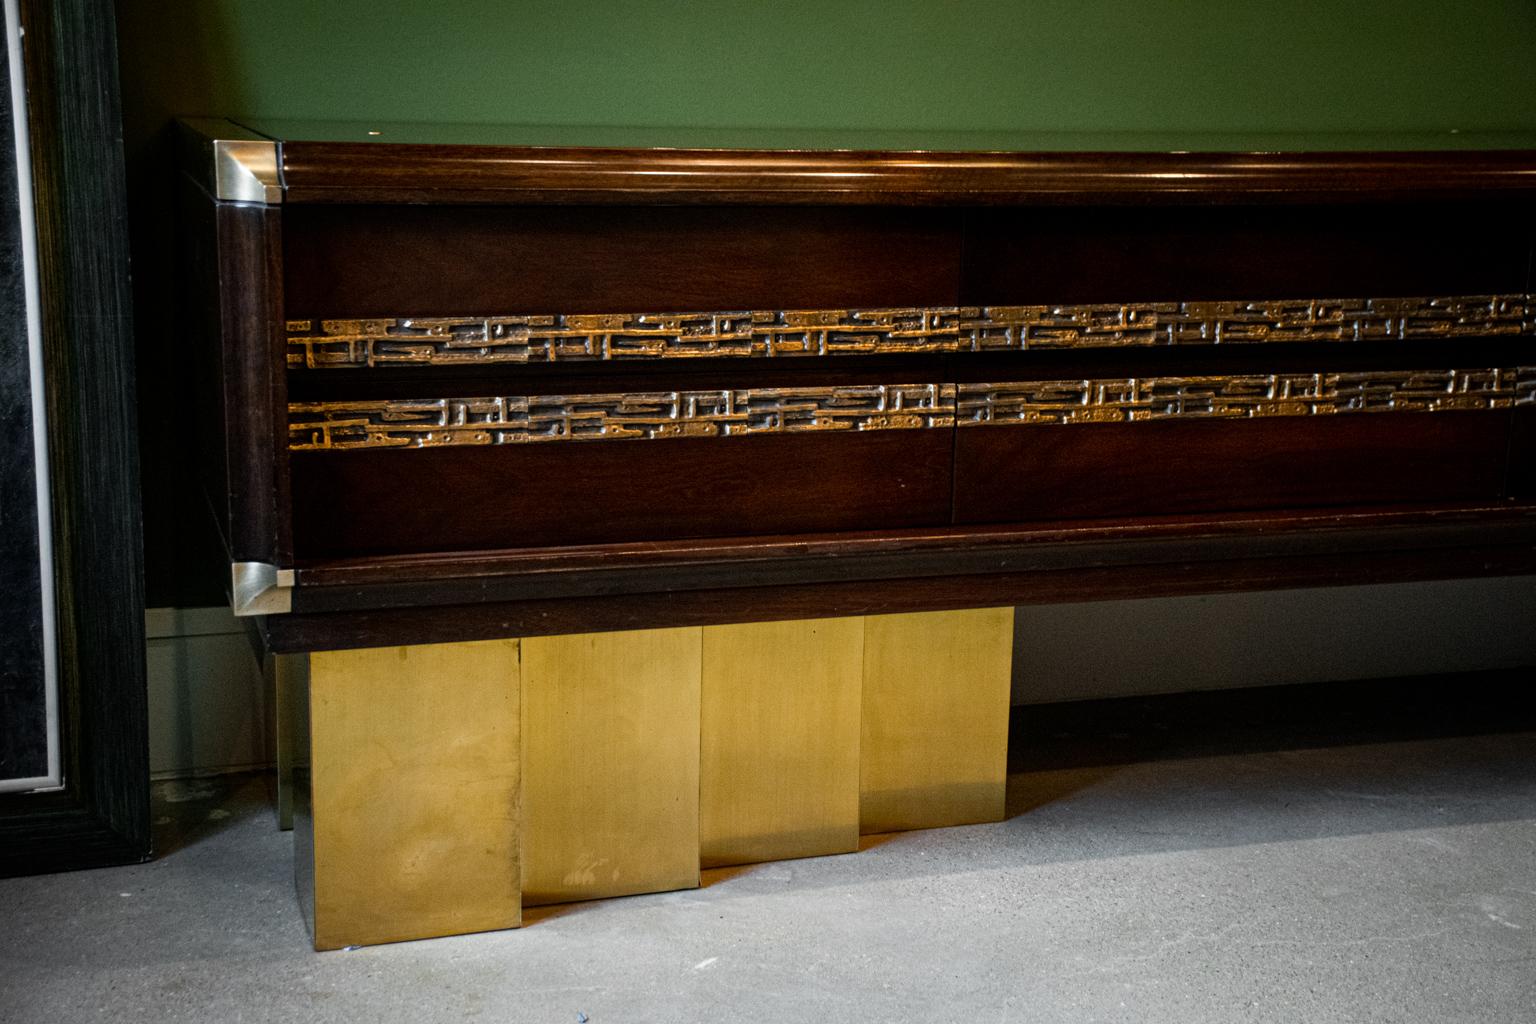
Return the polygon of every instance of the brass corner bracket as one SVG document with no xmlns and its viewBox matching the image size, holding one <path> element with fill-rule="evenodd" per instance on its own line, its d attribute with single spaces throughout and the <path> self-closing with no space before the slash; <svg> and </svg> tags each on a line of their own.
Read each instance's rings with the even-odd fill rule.
<svg viewBox="0 0 1536 1024">
<path fill-rule="evenodd" d="M 292 607 L 292 592 L 295 582 L 295 572 L 291 569 L 281 569 L 268 563 L 258 562 L 233 562 L 231 566 L 231 603 L 233 614 L 238 617 L 289 613 Z"/>
</svg>

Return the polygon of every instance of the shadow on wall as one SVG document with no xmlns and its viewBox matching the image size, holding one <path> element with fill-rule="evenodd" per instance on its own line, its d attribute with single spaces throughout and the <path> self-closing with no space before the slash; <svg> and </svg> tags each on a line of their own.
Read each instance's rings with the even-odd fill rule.
<svg viewBox="0 0 1536 1024">
<path fill-rule="evenodd" d="M 1016 615 L 1013 701 L 1016 705 L 1147 694 L 1512 668 L 1536 663 L 1536 577 L 1512 577 L 1045 606 L 1020 607 Z"/>
<path fill-rule="evenodd" d="M 188 393 L 189 360 L 176 335 L 176 280 L 173 272 L 176 231 L 171 121 L 175 116 L 229 113 L 245 109 L 246 96 L 241 77 L 229 72 L 230 61 L 252 57 L 240 53 L 221 4 L 183 3 L 170 0 L 134 0 L 118 5 L 118 28 L 134 298 L 141 471 L 144 511 L 147 607 L 195 607 L 224 604 L 221 552 L 204 501 L 190 472 L 193 461 L 181 396 Z"/>
</svg>

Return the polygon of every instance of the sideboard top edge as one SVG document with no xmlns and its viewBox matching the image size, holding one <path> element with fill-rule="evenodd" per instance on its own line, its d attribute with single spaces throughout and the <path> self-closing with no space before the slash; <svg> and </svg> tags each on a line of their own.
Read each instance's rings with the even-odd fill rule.
<svg viewBox="0 0 1536 1024">
<path fill-rule="evenodd" d="M 202 147 L 188 162 L 221 200 L 275 203 L 583 203 L 917 204 L 958 205 L 1101 203 L 1362 202 L 1409 199 L 1465 199 L 1536 196 L 1536 133 L 1221 134 L 926 132 L 672 129 L 313 122 L 188 120 L 182 129 Z"/>
<path fill-rule="evenodd" d="M 486 149 L 626 150 L 757 153 L 961 153 L 1026 154 L 1071 153 L 1205 154 L 1366 153 L 1536 151 L 1536 127 L 1512 130 L 1324 131 L 1302 132 L 1222 131 L 1135 131 L 828 128 L 751 128 L 618 125 L 579 125 L 313 120 L 241 118 L 241 124 L 277 141 L 301 144 L 359 144 L 380 150 L 408 146 L 459 147 Z"/>
</svg>

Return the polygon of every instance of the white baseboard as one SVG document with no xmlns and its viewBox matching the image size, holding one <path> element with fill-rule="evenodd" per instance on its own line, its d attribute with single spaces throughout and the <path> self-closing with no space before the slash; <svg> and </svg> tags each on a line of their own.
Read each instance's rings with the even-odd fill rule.
<svg viewBox="0 0 1536 1024">
<path fill-rule="evenodd" d="M 225 765 L 214 768 L 173 768 L 150 772 L 150 782 L 159 782 L 183 780 L 209 779 L 227 775 L 240 775 L 274 770 L 273 762 L 271 760 L 246 764 Z"/>
<path fill-rule="evenodd" d="M 1527 576 L 1021 607 L 1017 613 L 1013 703 L 1020 704 L 1229 688 L 1536 667 L 1536 576 Z"/>
<path fill-rule="evenodd" d="M 155 608 L 146 611 L 150 760 L 151 778 L 166 779 L 260 769 L 272 766 L 271 715 L 264 679 L 244 627 L 224 608 Z"/>
</svg>

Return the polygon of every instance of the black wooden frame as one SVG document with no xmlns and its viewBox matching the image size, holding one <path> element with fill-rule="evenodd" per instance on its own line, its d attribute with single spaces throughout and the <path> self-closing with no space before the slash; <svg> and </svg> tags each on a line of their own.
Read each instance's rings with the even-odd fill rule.
<svg viewBox="0 0 1536 1024">
<path fill-rule="evenodd" d="M 0 875 L 53 871 L 146 860 L 150 849 L 142 552 L 131 331 L 127 226 L 114 10 L 110 0 L 23 0 L 24 58 L 39 253 L 58 616 L 58 644 L 65 787 L 57 792 L 7 795 L 0 799 Z"/>
</svg>

